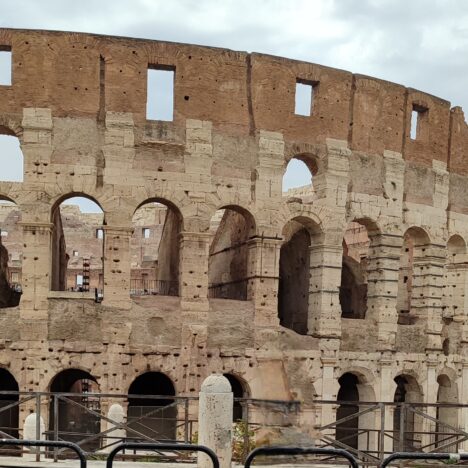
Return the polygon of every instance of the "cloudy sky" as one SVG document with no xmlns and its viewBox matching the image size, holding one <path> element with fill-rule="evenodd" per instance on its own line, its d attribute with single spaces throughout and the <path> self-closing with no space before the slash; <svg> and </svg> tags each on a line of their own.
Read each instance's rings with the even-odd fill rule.
<svg viewBox="0 0 468 468">
<path fill-rule="evenodd" d="M 17 0 L 13 1 L 1 0 L 0 27 L 49 29 L 90 32 L 192 43 L 273 54 L 322 64 L 392 81 L 437 95 L 468 109 L 468 1 L 464 0 L 164 0 Z"/>
</svg>

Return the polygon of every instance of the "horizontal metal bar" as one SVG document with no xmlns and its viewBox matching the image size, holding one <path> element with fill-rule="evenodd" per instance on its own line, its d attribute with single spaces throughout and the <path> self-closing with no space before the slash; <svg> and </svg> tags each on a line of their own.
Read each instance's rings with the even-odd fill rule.
<svg viewBox="0 0 468 468">
<path fill-rule="evenodd" d="M 3 445 L 17 446 L 34 447 L 50 447 L 55 448 L 70 449 L 74 451 L 78 456 L 80 460 L 80 468 L 86 468 L 87 464 L 85 452 L 77 445 L 71 442 L 59 441 L 32 440 L 8 439 L 0 439 L 0 447 Z"/>
<path fill-rule="evenodd" d="M 165 450 L 170 451 L 186 451 L 193 452 L 193 451 L 205 453 L 211 460 L 214 468 L 219 468 L 219 461 L 217 456 L 209 447 L 198 445 L 166 443 L 122 443 L 114 448 L 109 454 L 106 463 L 106 468 L 112 468 L 114 459 L 118 452 L 128 449 L 131 450 L 154 450 L 161 451 Z"/>
<path fill-rule="evenodd" d="M 323 455 L 333 457 L 345 458 L 353 468 L 359 468 L 358 462 L 354 456 L 346 450 L 340 449 L 332 449 L 312 447 L 279 446 L 272 446 L 268 447 L 260 447 L 250 452 L 245 461 L 245 468 L 250 468 L 253 460 L 259 456 L 270 456 L 293 455 Z"/>
<path fill-rule="evenodd" d="M 396 452 L 384 459 L 381 465 L 381 468 L 385 468 L 391 463 L 397 460 L 445 460 L 455 462 L 462 460 L 468 460 L 468 453 L 429 453 L 407 452 Z"/>
</svg>

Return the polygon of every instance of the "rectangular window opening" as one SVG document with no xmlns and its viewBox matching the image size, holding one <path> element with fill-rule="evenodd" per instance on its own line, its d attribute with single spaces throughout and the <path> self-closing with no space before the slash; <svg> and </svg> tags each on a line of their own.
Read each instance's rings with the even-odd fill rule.
<svg viewBox="0 0 468 468">
<path fill-rule="evenodd" d="M 76 286 L 82 286 L 83 284 L 83 275 L 78 274 L 77 276 L 76 274 Z"/>
<path fill-rule="evenodd" d="M 0 46 L 0 85 L 5 86 L 11 86 L 12 82 L 12 53 L 10 47 Z"/>
<path fill-rule="evenodd" d="M 96 232 L 96 238 L 99 239 L 103 239 L 104 235 L 104 233 L 103 229 L 97 229 Z"/>
<path fill-rule="evenodd" d="M 295 102 L 295 114 L 303 116 L 311 116 L 313 112 L 314 94 L 316 83 L 308 81 L 296 79 Z"/>
<path fill-rule="evenodd" d="M 147 71 L 147 103 L 146 112 L 148 120 L 173 121 L 174 105 L 174 89 L 175 69 L 168 67 L 160 67 L 150 66 Z"/>
<path fill-rule="evenodd" d="M 151 230 L 148 228 L 143 228 L 142 231 L 143 238 L 147 239 L 150 238 Z"/>
<path fill-rule="evenodd" d="M 420 136 L 421 124 L 422 119 L 427 111 L 427 108 L 421 107 L 423 106 L 413 105 L 411 116 L 410 138 L 415 141 Z"/>
</svg>

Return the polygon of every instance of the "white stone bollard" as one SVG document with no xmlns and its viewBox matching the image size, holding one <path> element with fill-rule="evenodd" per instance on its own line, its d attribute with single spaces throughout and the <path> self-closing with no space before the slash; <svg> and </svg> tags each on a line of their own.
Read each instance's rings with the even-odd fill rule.
<svg viewBox="0 0 468 468">
<path fill-rule="evenodd" d="M 119 443 L 124 441 L 126 436 L 126 430 L 121 428 L 117 428 L 114 424 L 109 421 L 107 423 L 107 431 L 115 426 L 115 429 L 107 433 L 108 437 L 105 441 L 105 447 L 104 451 L 109 452 Z M 117 423 L 125 423 L 125 412 L 123 407 L 119 404 L 116 403 L 111 405 L 106 416 Z M 117 441 L 120 437 L 121 441 Z M 108 447 L 111 443 L 112 445 Z"/>
<path fill-rule="evenodd" d="M 25 418 L 23 426 L 23 440 L 37 440 L 37 426 L 36 428 L 37 420 L 37 413 L 31 413 Z M 41 416 L 40 418 L 39 424 L 40 426 L 40 436 L 39 440 L 44 440 L 45 425 Z M 34 452 L 38 449 L 35 447 L 29 447 L 30 452 Z"/>
<path fill-rule="evenodd" d="M 199 396 L 199 417 L 198 424 L 199 432 L 198 443 L 212 449 L 219 458 L 220 468 L 230 468 L 232 455 L 232 435 L 233 413 L 233 395 L 230 383 L 224 376 L 219 374 L 207 377 L 202 384 Z M 212 463 L 208 456 L 199 452 L 198 457 L 198 468 L 212 468 Z"/>
</svg>

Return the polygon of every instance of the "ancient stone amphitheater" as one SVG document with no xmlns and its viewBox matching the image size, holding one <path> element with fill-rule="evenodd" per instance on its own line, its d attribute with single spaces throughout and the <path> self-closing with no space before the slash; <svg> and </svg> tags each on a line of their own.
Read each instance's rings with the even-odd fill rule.
<svg viewBox="0 0 468 468">
<path fill-rule="evenodd" d="M 0 328 L 1 389 L 30 392 L 67 391 L 78 378 L 92 380 L 103 394 L 127 394 L 135 381 L 146 374 L 160 380 L 140 391 L 174 395 L 197 397 L 201 382 L 211 373 L 227 373 L 242 386 L 241 397 L 301 401 L 300 426 L 311 433 L 357 410 L 330 404 L 339 400 L 357 402 L 457 403 L 460 407 L 423 406 L 422 412 L 446 425 L 468 432 L 468 382 L 468 322 L 466 298 L 468 283 L 468 129 L 461 109 L 440 98 L 404 86 L 324 66 L 260 54 L 175 43 L 74 33 L 0 29 L 0 50 L 12 52 L 12 84 L 0 86 L 0 133 L 18 137 L 24 157 L 24 182 L 0 182 L 0 198 L 15 203 L 21 214 L 22 254 L 21 295 L 5 281 L 8 256 L 4 251 Z M 64 277 L 67 263 L 58 206 L 68 198 L 80 195 L 96 202 L 102 209 L 102 291 L 98 294 L 65 290 Z M 132 294 L 131 239 L 134 228 L 131 219 L 138 208 L 156 202 L 166 208 L 159 249 L 155 294 Z M 147 76 L 150 69 L 173 72 L 173 119 L 168 121 L 147 119 Z M 289 162 L 294 158 L 304 162 L 311 171 L 313 187 L 282 193 L 282 179 Z M 294 95 L 299 84 L 308 87 L 314 100 L 308 115 L 297 115 Z M 394 431 L 401 411 L 390 405 L 381 411 L 388 428 Z M 413 433 L 423 432 L 431 420 L 420 415 L 407 419 Z M 373 412 L 358 418 L 358 423 L 379 426 Z M 20 425 L 33 406 L 21 405 Z M 355 447 L 362 442 L 355 433 L 347 444 Z M 410 442 L 424 444 L 426 434 Z"/>
</svg>

